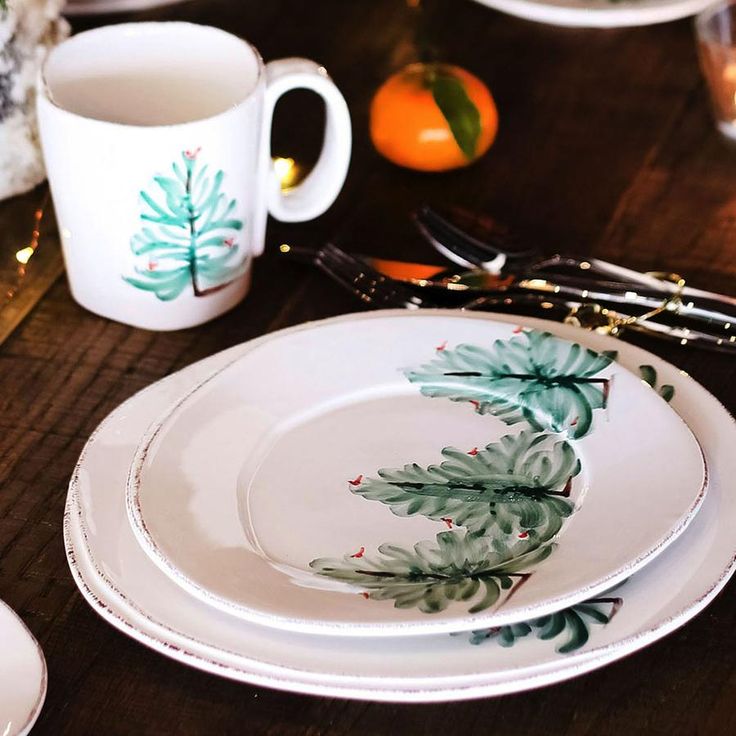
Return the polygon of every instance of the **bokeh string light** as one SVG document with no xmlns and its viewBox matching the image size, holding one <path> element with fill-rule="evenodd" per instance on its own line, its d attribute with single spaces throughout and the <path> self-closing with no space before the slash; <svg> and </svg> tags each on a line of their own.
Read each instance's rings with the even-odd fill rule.
<svg viewBox="0 0 736 736">
<path fill-rule="evenodd" d="M 282 191 L 288 191 L 296 185 L 302 176 L 301 168 L 293 158 L 289 157 L 273 157 L 273 165 L 276 176 L 279 181 Z"/>
<path fill-rule="evenodd" d="M 38 248 L 40 243 L 40 228 L 49 197 L 48 192 L 44 198 L 42 204 L 34 211 L 34 222 L 30 240 L 27 245 L 16 251 L 15 256 L 16 265 L 15 282 L 6 289 L 2 306 L 6 306 L 18 293 L 22 287 L 27 273 L 27 267 L 29 262 Z"/>
</svg>

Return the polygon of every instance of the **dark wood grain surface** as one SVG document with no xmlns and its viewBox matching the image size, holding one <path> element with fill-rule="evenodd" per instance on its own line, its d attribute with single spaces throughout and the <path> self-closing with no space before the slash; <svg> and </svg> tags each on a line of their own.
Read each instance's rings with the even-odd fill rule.
<svg viewBox="0 0 736 736">
<path fill-rule="evenodd" d="M 187 668 L 149 650 L 110 627 L 81 599 L 68 570 L 62 543 L 62 515 L 69 476 L 85 440 L 101 419 L 125 398 L 167 374 L 222 349 L 280 327 L 356 310 L 351 297 L 314 272 L 279 263 L 272 247 L 257 263 L 253 290 L 245 302 L 223 318 L 197 329 L 164 334 L 136 330 L 92 315 L 74 303 L 63 278 L 55 283 L 0 349 L 0 596 L 18 611 L 42 644 L 49 667 L 49 693 L 36 734 L 252 734 L 287 735 L 402 734 L 701 734 L 736 733 L 736 601 L 733 584 L 696 620 L 650 648 L 584 677 L 530 693 L 458 704 L 411 706 L 372 704 L 286 694 L 230 682 Z M 686 274 L 691 282 L 736 293 L 736 152 L 715 133 L 698 69 L 690 21 L 629 30 L 587 31 L 547 27 L 506 17 L 467 0 L 440 0 L 432 31 L 444 58 L 473 70 L 491 86 L 500 109 L 501 128 L 496 144 L 484 159 L 466 170 L 440 175 L 422 175 L 396 168 L 378 157 L 368 141 L 367 116 L 371 93 L 390 72 L 414 58 L 411 14 L 402 0 L 193 0 L 185 4 L 134 15 L 74 22 L 77 29 L 117 20 L 175 18 L 221 26 L 256 43 L 266 59 L 300 54 L 323 62 L 345 94 L 353 116 L 355 146 L 351 171 L 343 194 L 326 216 L 305 225 L 270 224 L 268 242 L 316 245 L 333 236 L 346 247 L 381 255 L 427 259 L 429 255 L 406 215 L 418 202 L 455 203 L 494 213 L 546 248 L 598 254 L 636 267 L 674 270 Z M 296 94 L 280 105 L 274 139 L 276 152 L 313 160 L 319 144 L 323 110 L 308 94 Z M 732 409 L 736 409 L 736 361 L 726 356 L 690 352 L 640 339 L 641 344 L 684 368 Z M 0 204 L 0 259 L 11 264 L 42 191 Z M 44 246 L 53 249 L 52 225 Z"/>
</svg>

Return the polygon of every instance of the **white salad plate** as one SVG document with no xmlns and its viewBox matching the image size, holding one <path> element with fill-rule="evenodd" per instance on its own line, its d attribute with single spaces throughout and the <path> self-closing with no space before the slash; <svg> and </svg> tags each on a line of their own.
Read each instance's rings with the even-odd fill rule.
<svg viewBox="0 0 736 736">
<path fill-rule="evenodd" d="M 603 592 L 650 562 L 688 526 L 705 495 L 705 470 L 701 449 L 686 424 L 642 379 L 605 356 L 547 333 L 506 323 L 435 316 L 432 320 L 403 313 L 378 318 L 330 321 L 272 336 L 188 392 L 144 437 L 131 466 L 127 500 L 133 530 L 155 563 L 190 593 L 245 620 L 289 630 L 328 635 L 403 636 L 453 632 L 507 624 L 545 615 Z"/>
<path fill-rule="evenodd" d="M 685 533 L 660 556 L 620 587 L 596 601 L 524 624 L 471 634 L 403 638 L 327 637 L 285 632 L 245 622 L 195 598 L 162 572 L 141 549 L 128 523 L 124 488 L 131 461 L 145 429 L 178 397 L 267 338 L 240 345 L 198 363 L 147 388 L 113 411 L 88 441 L 71 480 L 64 523 L 65 544 L 71 571 L 85 599 L 105 620 L 134 639 L 171 658 L 212 673 L 253 684 L 302 693 L 394 702 L 427 702 L 457 700 L 510 693 L 568 679 L 625 656 L 667 635 L 697 614 L 716 596 L 734 572 L 736 497 L 729 486 L 736 474 L 736 427 L 730 415 L 713 396 L 677 368 L 634 346 L 564 325 L 524 317 L 526 325 L 578 341 L 598 351 L 619 350 L 618 362 L 632 371 L 643 371 L 649 380 L 674 387 L 673 408 L 688 422 L 702 445 L 709 468 L 709 492 L 699 513 Z M 343 317 L 347 321 L 381 319 L 387 312 Z M 427 310 L 419 315 L 423 320 L 448 315 Z M 485 315 L 458 315 L 457 320 L 485 320 Z M 492 320 L 514 323 L 518 318 L 495 315 Z"/>
<path fill-rule="evenodd" d="M 475 0 L 482 4 L 508 14 L 530 20 L 554 25 L 571 27 L 606 28 L 640 26 L 668 22 L 695 15 L 712 3 L 712 0 Z"/>
<path fill-rule="evenodd" d="M 47 679 L 46 664 L 39 645 L 25 625 L 9 606 L 0 601 L 0 735 L 5 736 L 20 736 L 29 733 L 41 710 L 46 695 Z"/>
</svg>

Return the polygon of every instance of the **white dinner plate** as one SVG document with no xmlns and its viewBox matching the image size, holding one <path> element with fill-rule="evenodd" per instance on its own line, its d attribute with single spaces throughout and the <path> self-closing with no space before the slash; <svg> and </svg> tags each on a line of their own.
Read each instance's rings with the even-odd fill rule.
<svg viewBox="0 0 736 736">
<path fill-rule="evenodd" d="M 503 625 L 545 615 L 605 591 L 648 563 L 687 527 L 705 495 L 705 473 L 701 450 L 685 423 L 647 384 L 608 357 L 546 333 L 499 322 L 416 316 L 406 312 L 378 318 L 320 323 L 306 329 L 274 335 L 196 387 L 148 431 L 131 466 L 127 500 L 133 528 L 151 559 L 193 594 L 246 620 L 283 629 L 321 634 L 378 636 L 421 635 Z"/>
<path fill-rule="evenodd" d="M 46 664 L 39 645 L 25 625 L 9 606 L 0 601 L 0 735 L 5 736 L 22 736 L 29 733 L 41 710 L 46 695 L 47 679 Z"/>
<path fill-rule="evenodd" d="M 475 0 L 482 4 L 505 13 L 530 20 L 554 25 L 572 27 L 607 28 L 639 26 L 668 22 L 695 15 L 711 4 L 713 0 Z"/>
<path fill-rule="evenodd" d="M 733 573 L 736 547 L 732 532 L 736 519 L 736 496 L 729 487 L 736 474 L 736 426 L 728 413 L 712 395 L 674 367 L 647 352 L 616 340 L 546 321 L 524 318 L 524 323 L 583 343 L 597 350 L 619 350 L 619 362 L 634 372 L 647 365 L 656 369 L 659 384 L 676 388 L 672 405 L 690 425 L 704 448 L 710 471 L 708 496 L 690 528 L 661 556 L 594 607 L 603 615 L 591 618 L 590 610 L 566 611 L 553 618 L 559 631 L 548 631 L 537 621 L 526 630 L 520 626 L 472 635 L 448 636 L 379 639 L 322 637 L 283 632 L 247 623 L 195 599 L 160 571 L 139 546 L 127 522 L 124 487 L 130 462 L 143 432 L 178 396 L 259 343 L 258 339 L 208 358 L 149 387 L 113 411 L 88 441 L 70 484 L 64 527 L 66 551 L 72 573 L 85 599 L 111 625 L 164 655 L 206 671 L 250 683 L 296 692 L 372 700 L 415 702 L 457 700 L 509 693 L 567 679 L 634 652 L 673 631 L 701 611 L 721 590 Z M 380 313 L 344 317 L 348 320 L 381 318 Z M 485 315 L 458 315 L 458 319 L 485 319 Z M 496 315 L 493 320 L 514 322 L 516 318 Z M 555 634 L 545 641 L 538 636 Z"/>
</svg>

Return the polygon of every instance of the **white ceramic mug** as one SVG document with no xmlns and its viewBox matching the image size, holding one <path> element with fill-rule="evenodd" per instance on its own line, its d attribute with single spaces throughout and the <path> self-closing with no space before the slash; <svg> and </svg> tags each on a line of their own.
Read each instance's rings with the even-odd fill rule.
<svg viewBox="0 0 736 736">
<path fill-rule="evenodd" d="M 282 59 L 264 65 L 258 52 L 246 42 L 219 29 L 178 22 L 121 24 L 84 32 L 61 44 L 48 55 L 39 80 L 38 111 L 42 142 L 72 295 L 84 307 L 106 317 L 147 329 L 170 330 L 201 324 L 237 305 L 248 291 L 252 258 L 263 251 L 267 213 L 285 222 L 305 221 L 321 214 L 332 204 L 342 187 L 348 169 L 351 146 L 350 116 L 344 98 L 321 66 L 301 58 Z M 326 103 L 326 126 L 322 154 L 308 178 L 286 193 L 282 192 L 270 155 L 271 120 L 275 103 L 283 93 L 303 87 L 317 92 Z"/>
</svg>

